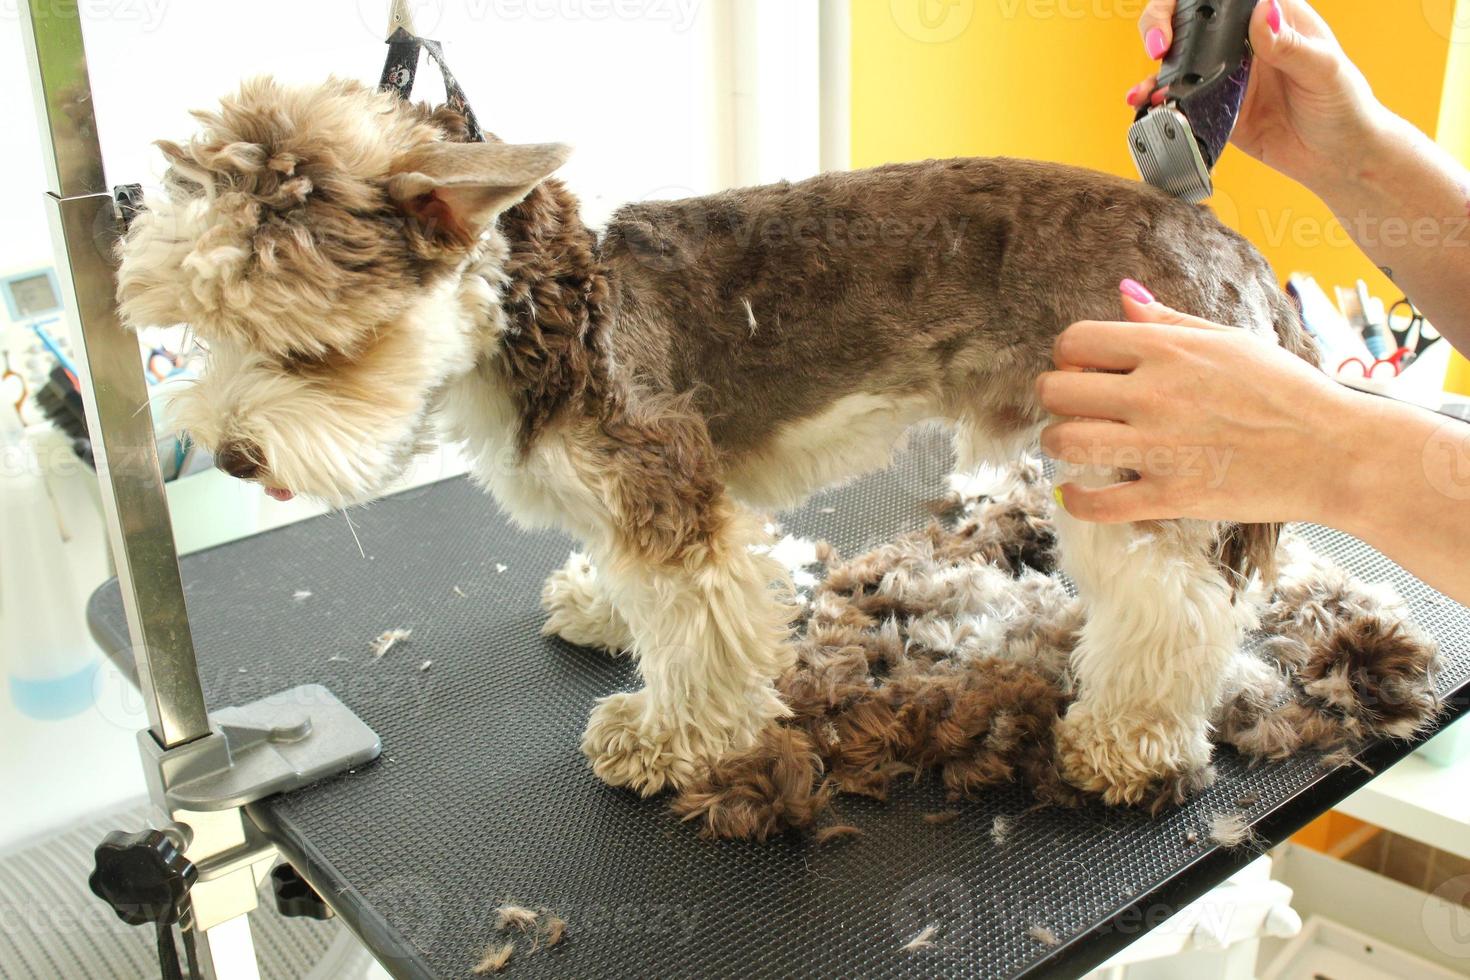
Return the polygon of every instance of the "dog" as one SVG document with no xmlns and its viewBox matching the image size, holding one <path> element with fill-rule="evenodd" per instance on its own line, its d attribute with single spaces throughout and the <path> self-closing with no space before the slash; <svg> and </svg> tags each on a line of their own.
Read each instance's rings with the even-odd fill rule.
<svg viewBox="0 0 1470 980">
<path fill-rule="evenodd" d="M 961 469 L 1008 461 L 1034 446 L 1048 418 L 1033 389 L 1061 329 L 1077 320 L 1118 318 L 1120 279 L 1145 280 L 1169 306 L 1248 330 L 1310 358 L 1298 315 L 1259 253 L 1205 211 L 1135 182 L 1061 165 L 1009 159 L 963 159 L 892 165 L 686 200 L 627 205 L 598 234 L 581 223 L 577 200 L 553 175 L 569 156 L 566 146 L 467 142 L 464 117 L 342 80 L 295 88 L 259 78 L 226 99 L 188 143 L 158 143 L 169 163 L 163 194 L 149 199 L 120 243 L 117 298 L 126 325 L 189 324 L 208 351 L 204 374 L 174 405 L 179 424 L 233 476 L 260 483 L 275 498 L 304 494 L 343 507 L 381 494 L 440 430 L 463 447 L 475 477 L 520 525 L 569 531 L 585 548 L 545 584 L 549 633 L 635 656 L 644 688 L 603 698 L 592 711 L 581 747 L 601 780 L 646 794 L 683 786 L 787 712 L 772 682 L 793 664 L 782 568 L 770 557 L 763 513 L 793 506 L 815 491 L 885 466 L 906 429 L 935 418 L 951 426 Z M 1084 596 L 1087 615 L 1072 659 L 1078 694 L 1054 735 L 1065 779 L 1112 802 L 1130 804 L 1209 770 L 1209 724 L 1250 616 L 1233 596 L 1253 574 L 1268 574 L 1279 527 L 1184 520 L 1109 527 L 1057 515 L 1062 564 Z M 1098 485 L 1137 475 L 1077 462 L 1062 464 L 1063 477 Z"/>
</svg>

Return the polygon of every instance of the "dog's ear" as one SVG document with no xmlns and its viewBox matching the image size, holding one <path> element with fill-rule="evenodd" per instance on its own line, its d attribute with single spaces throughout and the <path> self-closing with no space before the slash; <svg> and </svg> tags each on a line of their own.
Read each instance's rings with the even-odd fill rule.
<svg viewBox="0 0 1470 980">
<path fill-rule="evenodd" d="M 564 144 L 515 145 L 500 143 L 431 143 L 404 154 L 394 161 L 388 185 L 389 196 L 422 233 L 442 246 L 469 248 L 497 216 L 523 199 L 541 182 L 564 164 L 572 151 Z"/>
</svg>

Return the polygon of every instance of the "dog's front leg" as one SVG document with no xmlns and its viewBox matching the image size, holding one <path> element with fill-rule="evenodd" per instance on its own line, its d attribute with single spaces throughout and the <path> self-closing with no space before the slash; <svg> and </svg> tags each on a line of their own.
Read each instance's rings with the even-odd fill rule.
<svg viewBox="0 0 1470 980">
<path fill-rule="evenodd" d="M 582 747 L 599 778 L 647 795 L 688 784 L 726 751 L 747 747 L 767 724 L 787 711 L 775 692 L 774 679 L 791 664 L 793 655 L 786 636 L 789 614 L 772 585 L 787 576 L 777 563 L 750 548 L 767 539 L 760 522 L 721 497 L 692 523 L 703 529 L 690 532 L 671 553 L 662 543 L 651 549 L 648 538 L 620 534 L 598 563 L 603 584 L 628 626 L 645 688 L 603 698 L 591 716 Z"/>
<path fill-rule="evenodd" d="M 1243 637 L 1246 609 L 1232 602 L 1232 590 L 1211 556 L 1215 528 L 1203 522 L 1187 521 L 1110 525 L 1082 523 L 1059 510 L 1057 517 L 1062 566 L 1075 581 L 1086 604 L 1086 620 L 1072 659 L 1079 695 L 1057 728 L 1057 748 L 1063 777 L 1083 789 L 1101 793 L 1108 804 L 1130 804 L 1180 797 L 1213 779 L 1208 725 Z M 1113 474 L 1071 472 L 1066 478 L 1094 484 L 1117 482 Z"/>
</svg>

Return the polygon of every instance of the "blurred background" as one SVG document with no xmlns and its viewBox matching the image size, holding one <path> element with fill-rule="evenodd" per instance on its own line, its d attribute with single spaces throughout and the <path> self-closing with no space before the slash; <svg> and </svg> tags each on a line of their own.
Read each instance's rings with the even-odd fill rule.
<svg viewBox="0 0 1470 980">
<path fill-rule="evenodd" d="M 438 39 L 486 129 L 514 142 L 567 141 L 577 150 L 562 176 L 582 198 L 591 224 L 627 201 L 681 197 L 838 169 L 933 157 L 991 155 L 1041 158 L 1136 177 L 1123 137 L 1132 117 L 1123 93 L 1152 70 L 1135 27 L 1144 0 L 415 0 L 418 32 Z M 58 308 L 37 128 L 16 0 L 0 0 L 0 283 L 6 406 L 0 408 L 0 683 L 0 788 L 0 911 L 6 858 L 43 846 L 75 820 L 130 804 L 144 794 L 132 733 L 146 724 L 136 696 L 94 649 L 84 627 L 85 598 L 111 573 L 63 311 Z M 331 73 L 375 83 L 383 62 L 387 1 L 82 0 L 97 120 L 110 183 L 157 184 L 163 167 L 151 141 L 190 135 L 190 109 L 212 107 L 243 78 L 263 74 L 307 82 Z M 1299 840 L 1305 849 L 1424 895 L 1470 874 L 1470 769 L 1451 730 L 1430 753 L 1399 766 Z M 1383 102 L 1470 162 L 1470 0 L 1315 0 Z M 1358 329 L 1337 290 L 1359 297 L 1357 316 L 1384 319 L 1401 295 L 1355 248 L 1340 225 L 1312 194 L 1234 150 L 1218 167 L 1212 207 L 1331 315 Z M 174 436 L 167 421 L 167 394 L 192 375 L 197 356 L 174 325 L 159 325 L 139 350 L 154 391 L 159 442 L 180 549 L 193 551 L 319 513 L 308 501 L 281 505 L 211 469 L 209 458 Z M 1433 407 L 1452 401 L 1456 362 L 1427 326 L 1414 336 L 1419 360 L 1400 378 L 1375 379 Z M 1296 859 L 1298 895 L 1362 895 L 1353 928 L 1364 929 L 1391 902 L 1357 878 L 1344 885 L 1306 857 Z M 463 471 L 452 449 L 423 459 L 406 483 L 421 483 Z M 1420 941 L 1412 952 L 1458 974 L 1468 961 Z M 347 515 L 337 515 L 344 558 L 357 553 Z M 426 70 L 415 97 L 437 100 L 442 89 Z"/>
</svg>

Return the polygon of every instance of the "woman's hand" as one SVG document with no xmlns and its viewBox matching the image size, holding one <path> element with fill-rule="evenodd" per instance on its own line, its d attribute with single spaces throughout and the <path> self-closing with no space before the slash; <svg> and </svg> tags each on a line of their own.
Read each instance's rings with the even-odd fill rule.
<svg viewBox="0 0 1470 980">
<path fill-rule="evenodd" d="M 1061 487 L 1061 504 L 1078 519 L 1106 523 L 1183 517 L 1258 523 L 1294 520 L 1330 521 L 1347 502 L 1337 499 L 1352 488 L 1344 478 L 1354 456 L 1373 447 L 1338 444 L 1351 394 L 1297 357 L 1259 337 L 1179 313 L 1156 302 L 1146 289 L 1130 280 L 1121 285 L 1126 322 L 1080 322 L 1060 334 L 1053 353 L 1057 371 L 1041 375 L 1036 388 L 1047 411 L 1070 419 L 1049 426 L 1040 437 L 1044 452 L 1057 460 L 1138 471 L 1139 480 L 1096 489 L 1072 484 Z"/>
<path fill-rule="evenodd" d="M 1378 104 L 1366 79 L 1347 57 L 1324 21 L 1304 0 L 1261 0 L 1251 18 L 1250 35 L 1256 61 L 1232 141 L 1247 153 L 1301 183 L 1312 186 L 1329 174 L 1339 174 L 1345 161 L 1360 155 L 1364 133 L 1377 124 Z M 1177 0 L 1150 0 L 1139 22 L 1147 53 L 1155 60 L 1162 60 L 1173 41 L 1172 20 Z M 1129 105 L 1161 104 L 1165 93 L 1156 89 L 1157 75 L 1132 88 L 1127 97 Z"/>
<path fill-rule="evenodd" d="M 1110 523 L 1186 517 L 1254 523 L 1312 520 L 1354 534 L 1453 598 L 1470 603 L 1470 426 L 1402 403 L 1342 388 L 1291 354 L 1260 337 L 1181 314 L 1158 303 L 1131 279 L 1122 284 L 1126 322 L 1073 324 L 1058 337 L 1053 356 L 1059 370 L 1038 378 L 1039 399 L 1052 414 L 1068 418 L 1043 430 L 1042 449 L 1058 460 L 1138 471 L 1140 479 L 1097 489 L 1070 484 L 1059 487 L 1059 503 L 1080 520 Z"/>
</svg>

